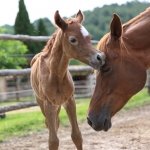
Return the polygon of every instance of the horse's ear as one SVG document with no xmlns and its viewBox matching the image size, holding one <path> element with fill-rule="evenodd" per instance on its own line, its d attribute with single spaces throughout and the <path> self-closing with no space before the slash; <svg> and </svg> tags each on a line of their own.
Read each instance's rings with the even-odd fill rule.
<svg viewBox="0 0 150 150">
<path fill-rule="evenodd" d="M 114 13 L 113 18 L 111 22 L 110 27 L 111 33 L 110 31 L 111 37 L 112 38 L 115 40 L 117 40 L 121 37 L 122 33 L 122 24 L 120 19 L 118 15 L 116 13 L 115 15 Z"/>
<path fill-rule="evenodd" d="M 55 13 L 54 18 L 55 24 L 59 27 L 64 31 L 68 25 L 68 24 L 60 17 L 58 9 Z"/>
<path fill-rule="evenodd" d="M 76 18 L 79 23 L 82 23 L 84 19 L 84 16 L 82 12 L 81 11 L 80 9 L 76 15 Z"/>
</svg>

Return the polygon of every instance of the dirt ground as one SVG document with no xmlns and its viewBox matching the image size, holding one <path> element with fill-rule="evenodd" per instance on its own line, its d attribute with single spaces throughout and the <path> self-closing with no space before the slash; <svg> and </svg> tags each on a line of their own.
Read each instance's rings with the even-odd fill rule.
<svg viewBox="0 0 150 150">
<path fill-rule="evenodd" d="M 107 132 L 96 132 L 85 122 L 79 125 L 81 131 L 83 136 L 83 149 L 86 150 L 150 150 L 150 105 L 149 105 L 136 109 L 134 109 L 126 111 L 122 111 L 120 112 L 113 118 L 112 123 L 112 128 Z M 48 132 L 46 129 L 45 131 L 35 134 L 30 135 L 30 136 L 17 139 L 13 139 L 0 144 L 0 150 L 48 150 L 47 145 L 48 136 Z M 60 143 L 59 150 L 74 150 L 76 149 L 72 141 L 71 142 L 70 131 L 70 127 L 60 127 L 58 136 L 60 141 Z"/>
</svg>

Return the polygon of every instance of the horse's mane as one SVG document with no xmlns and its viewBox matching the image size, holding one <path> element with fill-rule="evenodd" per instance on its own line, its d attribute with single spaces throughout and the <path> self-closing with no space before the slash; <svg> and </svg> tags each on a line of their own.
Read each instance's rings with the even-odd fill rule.
<svg viewBox="0 0 150 150">
<path fill-rule="evenodd" d="M 131 26 L 133 24 L 137 24 L 138 22 L 143 20 L 143 16 L 145 18 L 147 18 L 148 15 L 150 15 L 150 7 L 146 9 L 146 10 L 135 17 L 127 22 L 128 23 L 123 24 L 122 28 L 123 26 L 123 30 L 125 30 Z"/>
</svg>

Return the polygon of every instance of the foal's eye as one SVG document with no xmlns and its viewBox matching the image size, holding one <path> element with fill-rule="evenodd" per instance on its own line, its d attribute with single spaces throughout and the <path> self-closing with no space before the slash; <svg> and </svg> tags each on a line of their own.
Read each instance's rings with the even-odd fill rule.
<svg viewBox="0 0 150 150">
<path fill-rule="evenodd" d="M 69 37 L 69 40 L 71 44 L 76 45 L 78 44 L 78 42 L 76 38 L 74 37 Z"/>
</svg>

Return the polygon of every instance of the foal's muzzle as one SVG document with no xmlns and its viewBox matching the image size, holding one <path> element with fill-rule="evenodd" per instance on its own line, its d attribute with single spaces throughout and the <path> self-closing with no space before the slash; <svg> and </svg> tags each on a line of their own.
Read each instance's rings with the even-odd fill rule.
<svg viewBox="0 0 150 150">
<path fill-rule="evenodd" d="M 105 54 L 102 52 L 100 52 L 97 56 L 97 60 L 98 60 L 100 65 L 103 66 L 105 63 Z"/>
<path fill-rule="evenodd" d="M 93 58 L 91 62 L 90 60 L 90 65 L 95 69 L 97 70 L 101 68 L 101 65 L 102 67 L 105 63 L 105 54 L 103 52 L 99 52 L 95 54 L 94 59 Z"/>
</svg>

